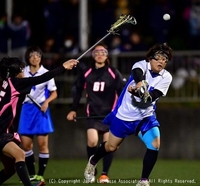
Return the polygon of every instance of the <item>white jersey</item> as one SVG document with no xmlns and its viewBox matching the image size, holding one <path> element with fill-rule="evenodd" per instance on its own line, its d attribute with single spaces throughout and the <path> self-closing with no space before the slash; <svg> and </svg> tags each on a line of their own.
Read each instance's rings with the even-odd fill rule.
<svg viewBox="0 0 200 186">
<path fill-rule="evenodd" d="M 157 100 L 156 100 L 148 107 L 144 109 L 142 107 L 142 109 L 137 107 L 132 104 L 133 101 L 132 94 L 128 92 L 128 88 L 131 84 L 131 86 L 135 86 L 136 84 L 134 79 L 135 78 L 131 75 L 122 93 L 119 98 L 117 106 L 114 112 L 115 112 L 117 118 L 122 119 L 120 120 L 131 121 L 140 120 L 146 117 L 153 115 L 155 110 L 155 104 Z M 144 76 L 145 74 L 145 80 L 147 81 L 148 85 L 148 90 L 151 91 L 154 89 L 156 89 L 162 92 L 164 97 L 166 95 L 170 85 L 172 81 L 172 77 L 170 73 L 168 71 L 164 69 L 157 75 L 156 76 L 151 73 L 151 68 L 150 63 L 144 60 L 138 62 L 133 65 L 132 69 L 138 68 L 142 69 L 143 73 Z M 141 101 L 139 97 L 134 96 L 135 100 L 139 102 Z"/>
<path fill-rule="evenodd" d="M 30 94 L 33 98 L 34 97 L 37 102 L 40 103 L 44 102 L 49 96 L 49 92 L 57 90 L 57 89 L 54 78 L 53 78 L 50 80 L 45 82 L 38 85 L 32 87 Z M 30 70 L 30 66 L 26 66 L 24 70 L 24 76 L 27 77 L 32 77 L 41 75 L 47 72 L 48 70 L 41 65 L 41 66 L 35 74 L 31 74 Z M 32 102 L 27 96 L 24 102 L 32 103 Z"/>
</svg>

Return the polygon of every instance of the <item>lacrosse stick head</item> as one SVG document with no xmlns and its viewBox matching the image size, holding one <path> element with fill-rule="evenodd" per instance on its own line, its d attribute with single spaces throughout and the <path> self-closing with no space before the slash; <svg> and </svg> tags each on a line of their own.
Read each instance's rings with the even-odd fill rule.
<svg viewBox="0 0 200 186">
<path fill-rule="evenodd" d="M 146 103 L 148 101 L 152 102 L 152 98 L 150 94 L 149 93 L 148 89 L 147 88 L 148 84 L 144 79 L 142 82 L 142 86 L 139 88 L 137 90 L 138 93 L 140 98 L 141 98 L 144 103 Z"/>
<path fill-rule="evenodd" d="M 120 16 L 117 21 L 113 24 L 112 24 L 110 29 L 107 31 L 112 34 L 116 34 L 121 26 L 128 23 L 135 25 L 137 24 L 137 22 L 135 18 L 135 17 L 128 15 L 120 15 Z"/>
</svg>

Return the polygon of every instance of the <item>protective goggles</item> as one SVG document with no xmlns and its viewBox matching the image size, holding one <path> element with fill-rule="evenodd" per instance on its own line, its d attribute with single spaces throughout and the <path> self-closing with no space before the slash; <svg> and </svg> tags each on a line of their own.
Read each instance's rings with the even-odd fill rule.
<svg viewBox="0 0 200 186">
<path fill-rule="evenodd" d="M 168 62 L 168 57 L 163 51 L 159 51 L 155 53 L 153 59 L 157 61 L 161 60 L 162 61 L 166 63 Z"/>
<path fill-rule="evenodd" d="M 39 52 L 31 52 L 29 56 L 30 59 L 32 57 L 35 56 L 39 58 L 43 57 L 42 56 Z"/>
<path fill-rule="evenodd" d="M 95 57 L 99 55 L 104 56 L 108 56 L 108 51 L 105 49 L 99 49 L 101 50 L 96 49 L 94 51 L 93 49 L 92 56 Z"/>
</svg>

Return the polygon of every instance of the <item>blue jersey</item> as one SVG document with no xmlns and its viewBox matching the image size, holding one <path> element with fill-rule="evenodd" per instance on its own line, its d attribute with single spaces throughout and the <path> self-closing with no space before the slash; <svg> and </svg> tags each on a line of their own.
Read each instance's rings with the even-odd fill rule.
<svg viewBox="0 0 200 186">
<path fill-rule="evenodd" d="M 41 112 L 41 110 L 27 97 L 24 102 L 23 106 L 22 107 L 19 125 L 18 133 L 22 135 L 41 135 L 51 133 L 55 130 L 54 129 L 53 123 L 51 117 L 49 107 L 45 113 Z M 31 90 L 30 94 L 38 103 L 42 103 L 49 97 L 49 93 L 56 90 L 57 89 L 56 87 L 54 77 L 50 80 L 42 83 L 38 85 L 33 86 Z M 35 74 L 30 73 L 30 66 L 27 66 L 24 71 L 24 76 L 26 77 L 30 77 L 39 76 L 47 72 L 48 70 L 41 66 Z"/>
<path fill-rule="evenodd" d="M 37 85 L 33 86 L 31 90 L 30 94 L 38 103 L 42 103 L 49 97 L 49 93 L 53 91 L 57 90 L 57 89 L 54 78 L 53 78 L 50 80 Z M 27 66 L 24 70 L 24 77 L 34 77 L 39 76 L 49 71 L 41 65 L 37 72 L 33 74 L 30 71 L 30 66 Z M 27 102 L 33 104 L 33 103 L 27 96 L 24 102 Z"/>
<path fill-rule="evenodd" d="M 133 95 L 127 90 L 129 86 L 134 86 L 137 84 L 136 83 L 133 76 L 131 75 L 119 98 L 116 106 L 113 112 L 114 115 L 118 118 L 125 121 L 132 121 L 141 120 L 146 117 L 151 116 L 154 114 L 155 106 L 155 104 L 158 99 L 152 102 L 153 103 L 146 108 L 139 108 L 133 104 Z M 148 88 L 149 92 L 155 89 L 156 89 L 162 92 L 164 97 L 165 96 L 167 92 L 172 81 L 172 77 L 170 73 L 166 70 L 164 69 L 161 71 L 155 77 L 155 75 L 151 73 L 151 68 L 150 63 L 144 60 L 138 62 L 133 65 L 132 69 L 138 68 L 142 69 L 145 79 L 148 84 Z M 134 99 L 138 102 L 142 101 L 139 97 L 135 96 L 134 95 Z"/>
</svg>

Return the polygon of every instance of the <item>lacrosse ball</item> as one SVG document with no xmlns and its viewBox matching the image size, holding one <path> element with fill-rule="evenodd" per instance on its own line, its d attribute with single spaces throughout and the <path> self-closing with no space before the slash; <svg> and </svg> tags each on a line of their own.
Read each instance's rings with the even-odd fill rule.
<svg viewBox="0 0 200 186">
<path fill-rule="evenodd" d="M 166 21 L 170 20 L 170 15 L 168 14 L 164 14 L 163 17 L 164 20 Z"/>
</svg>

